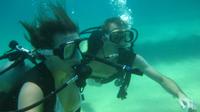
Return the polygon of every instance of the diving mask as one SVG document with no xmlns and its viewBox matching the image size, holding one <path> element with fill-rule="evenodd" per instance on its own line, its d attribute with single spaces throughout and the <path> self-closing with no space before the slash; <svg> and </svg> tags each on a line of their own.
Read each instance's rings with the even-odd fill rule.
<svg viewBox="0 0 200 112">
<path fill-rule="evenodd" d="M 115 29 L 111 31 L 109 35 L 109 40 L 114 43 L 118 44 L 122 42 L 129 43 L 130 43 L 136 40 L 137 38 L 137 34 L 138 36 L 137 31 L 138 30 L 132 29 Z"/>
<path fill-rule="evenodd" d="M 38 53 L 45 56 L 50 56 L 54 55 L 57 56 L 62 59 L 65 60 L 73 58 L 73 57 L 77 50 L 78 50 L 82 53 L 86 52 L 87 50 L 88 45 L 87 45 L 88 43 L 86 38 L 82 38 L 84 39 L 78 39 L 66 42 L 58 46 L 60 47 L 53 49 L 41 49 L 37 50 L 37 54 Z"/>
</svg>

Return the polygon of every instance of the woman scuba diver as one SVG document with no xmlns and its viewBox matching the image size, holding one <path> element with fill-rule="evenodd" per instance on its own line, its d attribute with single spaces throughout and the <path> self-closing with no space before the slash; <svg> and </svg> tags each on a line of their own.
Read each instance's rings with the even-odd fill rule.
<svg viewBox="0 0 200 112">
<path fill-rule="evenodd" d="M 127 94 L 126 90 L 128 86 L 130 81 L 131 73 L 124 72 L 122 69 L 117 69 L 106 64 L 104 60 L 118 64 L 127 65 L 134 69 L 135 69 L 134 73 L 139 75 L 143 74 L 159 84 L 169 93 L 178 99 L 180 104 L 182 108 L 187 108 L 189 112 L 195 112 L 197 107 L 194 103 L 181 89 L 173 80 L 167 77 L 158 71 L 154 68 L 140 55 L 134 52 L 133 45 L 137 38 L 137 30 L 133 29 L 134 28 L 129 28 L 128 24 L 119 17 L 114 17 L 106 20 L 102 27 L 98 27 L 84 30 L 81 34 L 91 33 L 88 43 L 88 50 L 85 54 L 85 57 L 89 59 L 85 60 L 88 62 L 93 71 L 90 77 L 91 78 L 100 83 L 106 83 L 115 80 L 115 85 L 120 87 L 117 97 L 121 99 L 125 99 Z"/>
<path fill-rule="evenodd" d="M 18 94 L 18 101 L 16 101 L 18 110 L 12 112 L 34 112 L 80 112 L 81 98 L 81 89 L 84 87 L 85 83 L 83 80 L 85 78 L 83 73 L 87 75 L 91 71 L 87 72 L 84 68 L 83 72 L 81 71 L 84 65 L 81 64 L 82 56 L 80 52 L 79 45 L 83 40 L 79 36 L 78 28 L 70 18 L 65 11 L 64 7 L 60 3 L 54 4 L 49 2 L 48 6 L 51 11 L 54 17 L 52 18 L 45 14 L 40 14 L 35 23 L 36 24 L 31 24 L 24 22 L 20 22 L 27 31 L 29 35 L 31 45 L 35 48 L 34 52 L 42 61 L 30 70 L 27 71 L 23 77 L 23 83 L 21 83 L 21 88 Z M 76 78 L 82 79 L 80 80 Z"/>
</svg>

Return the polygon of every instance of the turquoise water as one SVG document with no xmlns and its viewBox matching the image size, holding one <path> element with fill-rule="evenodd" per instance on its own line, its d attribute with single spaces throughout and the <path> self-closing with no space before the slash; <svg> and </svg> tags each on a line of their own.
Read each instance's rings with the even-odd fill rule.
<svg viewBox="0 0 200 112">
<path fill-rule="evenodd" d="M 197 104 L 200 104 L 200 95 L 199 97 L 200 89 L 199 85 L 200 73 L 200 44 L 200 1 L 196 0 L 161 0 L 127 0 L 126 8 L 127 7 L 132 10 L 133 25 L 139 32 L 139 38 L 135 46 L 136 52 L 140 54 L 160 72 L 176 81 L 178 84 L 188 96 L 195 100 Z M 128 90 L 128 98 L 122 101 L 116 98 L 118 90 L 112 82 L 108 84 L 99 87 L 90 85 L 85 90 L 85 95 L 86 99 L 83 105 L 83 111 L 86 112 L 157 112 L 177 112 L 181 111 L 180 107 L 176 99 L 169 94 L 157 84 L 146 76 L 140 77 L 134 76 Z M 18 40 L 19 43 L 25 47 L 30 47 L 29 43 L 23 38 L 25 31 L 19 23 L 19 20 L 26 20 L 31 21 L 35 14 L 38 6 L 45 6 L 45 0 L 0 0 L 0 35 L 1 39 L 0 44 L 0 54 L 9 49 L 8 48 L 8 44 L 10 40 Z M 106 18 L 118 15 L 116 7 L 110 4 L 110 0 L 67 0 L 67 5 L 66 9 L 73 19 L 79 26 L 81 30 L 89 27 L 101 25 Z M 0 62 L 0 66 L 4 63 Z"/>
</svg>

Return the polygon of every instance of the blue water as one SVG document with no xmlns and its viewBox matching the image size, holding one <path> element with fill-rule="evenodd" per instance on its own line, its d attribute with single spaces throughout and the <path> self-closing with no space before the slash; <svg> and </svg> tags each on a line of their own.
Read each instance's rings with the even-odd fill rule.
<svg viewBox="0 0 200 112">
<path fill-rule="evenodd" d="M 144 56 L 146 60 L 162 73 L 167 76 L 175 80 L 185 92 L 190 97 L 195 100 L 197 104 L 200 104 L 200 95 L 199 97 L 200 89 L 199 85 L 200 73 L 200 44 L 200 0 L 127 0 L 127 7 L 132 10 L 133 25 L 139 32 L 139 38 L 135 45 L 136 52 Z M 117 90 L 119 89 L 114 87 L 113 83 L 107 84 L 100 87 L 92 86 L 88 86 L 85 91 L 86 100 L 83 104 L 83 111 L 86 112 L 157 112 L 177 112 L 181 111 L 180 107 L 176 99 L 174 98 L 165 91 L 157 84 L 146 76 L 140 77 L 135 76 L 132 81 L 128 91 L 128 97 L 126 100 L 122 101 L 116 98 Z M 0 54 L 4 53 L 8 48 L 8 44 L 10 40 L 16 40 L 25 47 L 30 47 L 29 43 L 24 38 L 25 31 L 19 23 L 20 20 L 31 21 L 37 12 L 37 8 L 41 2 L 45 3 L 45 0 L 1 0 L 0 3 L 0 48 Z M 118 15 L 117 11 L 112 8 L 114 7 L 110 4 L 110 0 L 67 0 L 66 9 L 69 14 L 80 28 L 82 30 L 89 27 L 101 25 L 106 18 Z M 4 62 L 0 62 L 1 66 Z"/>
</svg>

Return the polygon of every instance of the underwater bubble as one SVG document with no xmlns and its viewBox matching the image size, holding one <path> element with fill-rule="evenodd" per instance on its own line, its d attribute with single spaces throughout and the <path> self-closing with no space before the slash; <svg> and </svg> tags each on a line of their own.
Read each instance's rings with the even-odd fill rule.
<svg viewBox="0 0 200 112">
<path fill-rule="evenodd" d="M 75 14 L 75 11 L 72 11 L 71 14 Z"/>
<path fill-rule="evenodd" d="M 121 19 L 127 22 L 128 21 L 130 20 L 129 16 L 125 14 L 124 14 L 120 16 Z"/>
<path fill-rule="evenodd" d="M 132 15 L 132 11 L 127 5 L 127 0 L 110 0 L 110 3 L 113 8 L 114 12 L 118 14 L 116 15 L 119 16 L 119 17 L 130 25 L 134 24 L 133 23 Z"/>
<path fill-rule="evenodd" d="M 111 0 L 110 3 L 114 5 L 121 6 L 125 6 L 127 2 L 127 0 Z"/>
<path fill-rule="evenodd" d="M 128 0 L 118 0 L 121 5 L 126 5 L 127 1 Z"/>
</svg>

